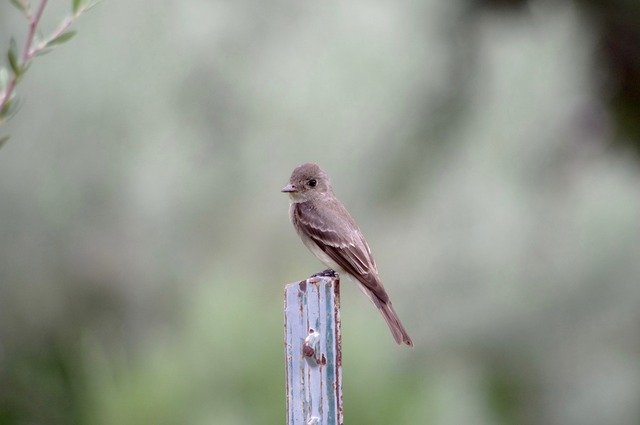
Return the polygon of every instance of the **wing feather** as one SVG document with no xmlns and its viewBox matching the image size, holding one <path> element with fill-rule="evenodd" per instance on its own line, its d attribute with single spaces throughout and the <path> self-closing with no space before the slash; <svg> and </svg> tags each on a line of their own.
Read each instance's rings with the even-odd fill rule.
<svg viewBox="0 0 640 425">
<path fill-rule="evenodd" d="M 338 222 L 322 215 L 309 203 L 297 203 L 293 209 L 292 219 L 298 231 L 307 236 L 327 255 L 348 273 L 354 277 L 368 289 L 381 301 L 387 303 L 388 296 L 378 277 L 377 269 L 369 248 L 358 226 L 341 204 L 335 205 L 333 209 L 340 208 L 339 214 L 333 214 L 344 219 Z"/>
</svg>

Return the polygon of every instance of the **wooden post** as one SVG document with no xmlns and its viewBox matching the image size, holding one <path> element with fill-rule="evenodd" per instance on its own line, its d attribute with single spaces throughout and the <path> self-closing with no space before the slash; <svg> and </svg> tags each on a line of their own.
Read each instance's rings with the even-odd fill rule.
<svg viewBox="0 0 640 425">
<path fill-rule="evenodd" d="M 339 307 L 339 277 L 312 277 L 304 281 L 287 285 L 285 289 L 285 335 L 287 410 L 287 425 L 342 425 L 341 341 Z"/>
</svg>

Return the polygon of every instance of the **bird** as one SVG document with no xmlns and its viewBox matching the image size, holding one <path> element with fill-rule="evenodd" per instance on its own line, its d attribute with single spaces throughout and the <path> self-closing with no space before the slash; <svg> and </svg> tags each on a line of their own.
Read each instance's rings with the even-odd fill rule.
<svg viewBox="0 0 640 425">
<path fill-rule="evenodd" d="M 335 271 L 346 276 L 357 284 L 362 291 L 378 309 L 388 326 L 396 343 L 413 347 L 413 343 L 393 307 L 390 299 L 379 277 L 378 270 L 370 249 L 357 223 L 334 194 L 331 182 L 327 174 L 316 163 L 304 163 L 294 169 L 287 184 L 281 191 L 288 194 L 290 203 L 289 217 L 297 233 L 306 247 L 324 264 L 331 269 L 324 272 Z"/>
</svg>

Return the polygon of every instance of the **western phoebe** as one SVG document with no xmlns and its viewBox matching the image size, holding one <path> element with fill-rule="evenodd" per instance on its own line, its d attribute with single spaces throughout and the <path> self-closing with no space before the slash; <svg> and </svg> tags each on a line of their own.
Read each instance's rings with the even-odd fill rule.
<svg viewBox="0 0 640 425">
<path fill-rule="evenodd" d="M 288 184 L 281 191 L 289 194 L 290 202 L 290 219 L 305 246 L 325 265 L 338 272 L 345 275 L 358 284 L 360 288 L 380 311 L 397 343 L 413 346 L 413 342 L 404 328 L 378 276 L 378 272 L 370 250 L 357 224 L 339 200 L 334 195 L 329 178 L 316 164 L 308 163 L 299 166 L 293 171 Z"/>
</svg>

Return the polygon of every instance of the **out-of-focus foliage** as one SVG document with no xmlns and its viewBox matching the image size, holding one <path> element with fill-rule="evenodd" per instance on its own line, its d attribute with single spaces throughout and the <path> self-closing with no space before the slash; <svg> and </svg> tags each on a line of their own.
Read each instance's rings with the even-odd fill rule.
<svg viewBox="0 0 640 425">
<path fill-rule="evenodd" d="M 32 6 L 29 0 L 9 0 L 10 4 L 16 8 L 25 18 L 24 24 L 28 29 L 22 50 L 19 49 L 15 38 L 11 37 L 8 50 L 6 55 L 7 61 L 7 68 L 0 66 L 0 126 L 17 111 L 18 105 L 15 92 L 16 87 L 30 67 L 33 59 L 37 56 L 50 52 L 54 48 L 68 41 L 75 36 L 76 31 L 69 29 L 76 20 L 85 12 L 97 4 L 97 2 L 90 3 L 86 0 L 72 0 L 71 7 L 71 16 L 67 17 L 49 36 L 44 37 L 39 26 L 47 4 L 47 0 L 40 0 L 37 5 Z M 9 136 L 1 136 L 0 141 L 0 147 L 8 140 Z"/>
<path fill-rule="evenodd" d="M 632 146 L 636 154 L 640 153 L 640 2 L 633 0 L 576 0 L 575 4 L 579 6 L 584 19 L 588 21 L 593 34 L 593 75 L 600 80 L 602 100 L 607 106 L 611 117 L 615 122 L 616 136 L 614 142 L 627 148 Z M 536 2 L 531 0 L 466 0 L 467 4 L 473 8 L 486 8 L 521 12 L 531 7 L 535 7 Z"/>
<path fill-rule="evenodd" d="M 519 9 L 469 8 L 467 2 L 277 2 L 186 1 L 105 2 L 82 20 L 73 47 L 44 58 L 23 85 L 23 108 L 5 127 L 15 141 L 0 152 L 0 424 L 230 424 L 281 423 L 285 419 L 282 317 L 282 286 L 323 268 L 301 245 L 287 220 L 287 197 L 278 192 L 298 163 L 316 160 L 332 177 L 335 190 L 359 222 L 370 243 L 387 288 L 416 345 L 414 350 L 396 346 L 374 308 L 353 286 L 343 285 L 342 297 L 345 417 L 347 423 L 627 425 L 638 422 L 640 294 L 640 177 L 635 157 L 612 145 L 624 137 L 610 102 L 611 88 L 598 61 L 600 29 L 586 10 L 564 3 L 532 2 Z M 0 3 L 0 44 L 22 29 L 10 3 Z"/>
</svg>

